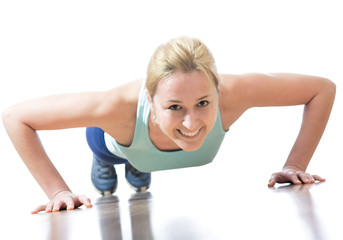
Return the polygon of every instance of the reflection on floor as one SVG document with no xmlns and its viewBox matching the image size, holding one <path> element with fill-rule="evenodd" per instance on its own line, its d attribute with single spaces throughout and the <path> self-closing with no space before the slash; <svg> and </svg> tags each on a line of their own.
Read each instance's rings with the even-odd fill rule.
<svg viewBox="0 0 343 240">
<path fill-rule="evenodd" d="M 129 200 L 129 211 L 130 215 L 131 229 L 132 239 L 154 239 L 151 226 L 150 213 L 150 206 L 151 192 L 146 192 L 144 193 L 137 193 L 133 195 Z M 98 199 L 96 203 L 96 208 L 98 208 L 99 218 L 99 224 L 100 234 L 102 239 L 123 239 L 122 228 L 120 218 L 120 211 L 119 200 L 117 196 L 112 196 L 108 197 L 103 197 Z"/>
<path fill-rule="evenodd" d="M 253 189 L 240 187 L 233 188 L 231 192 L 214 192 L 201 193 L 190 190 L 188 194 L 181 196 L 172 193 L 161 195 L 149 192 L 132 194 L 128 199 L 122 200 L 117 196 L 101 197 L 96 200 L 93 208 L 88 209 L 82 208 L 72 211 L 63 211 L 59 213 L 31 215 L 17 219 L 17 231 L 12 231 L 12 240 L 19 236 L 29 239 L 138 239 L 198 239 L 300 239 L 304 240 L 309 239 L 321 240 L 343 239 L 342 229 L 340 220 L 342 213 L 342 196 L 336 194 L 330 183 L 317 183 L 316 184 L 280 186 L 276 188 L 269 188 Z"/>
</svg>

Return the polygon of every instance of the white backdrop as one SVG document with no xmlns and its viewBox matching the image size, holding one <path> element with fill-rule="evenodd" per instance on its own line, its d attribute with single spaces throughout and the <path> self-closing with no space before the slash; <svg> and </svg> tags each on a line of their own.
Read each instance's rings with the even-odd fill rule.
<svg viewBox="0 0 343 240">
<path fill-rule="evenodd" d="M 235 0 L 217 1 L 183 0 L 165 1 L 159 0 L 134 1 L 16 1 L 0 1 L 0 110 L 22 100 L 56 93 L 105 90 L 144 75 L 149 58 L 157 46 L 171 38 L 183 35 L 198 37 L 208 45 L 216 59 L 220 73 L 273 72 L 290 72 L 317 75 L 329 78 L 337 84 L 337 98 L 328 127 L 309 167 L 310 172 L 321 174 L 329 180 L 338 181 L 342 163 L 342 100 L 340 88 L 343 76 L 343 25 L 342 6 L 340 1 L 296 0 L 283 1 L 273 0 Z M 271 173 L 282 167 L 299 129 L 302 107 L 251 109 L 235 124 L 227 135 L 222 148 L 213 164 L 199 168 L 154 173 L 151 191 L 161 191 L 172 188 L 174 192 L 183 184 L 193 185 L 206 175 L 204 187 L 219 187 L 224 180 L 225 186 L 230 183 L 266 185 Z M 41 138 L 49 155 L 74 192 L 86 194 L 93 198 L 97 197 L 90 180 L 91 153 L 87 146 L 83 129 L 41 132 Z M 22 163 L 1 125 L 0 130 L 0 146 L 1 152 L 0 167 L 1 205 L 12 211 L 27 211 L 47 200 L 42 192 Z M 125 195 L 128 190 L 122 178 L 117 194 Z M 118 174 L 123 175 L 123 168 L 119 167 Z"/>
</svg>

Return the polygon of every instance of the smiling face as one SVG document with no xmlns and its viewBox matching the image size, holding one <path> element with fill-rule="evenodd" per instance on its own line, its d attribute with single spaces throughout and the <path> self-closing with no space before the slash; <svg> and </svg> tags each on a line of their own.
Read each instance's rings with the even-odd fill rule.
<svg viewBox="0 0 343 240">
<path fill-rule="evenodd" d="M 169 77 L 159 82 L 153 99 L 149 99 L 150 104 L 152 111 L 152 115 L 157 116 L 151 120 L 159 127 L 161 132 L 175 143 L 177 146 L 186 151 L 194 151 L 200 148 L 205 138 L 214 125 L 217 117 L 218 101 L 218 93 L 212 81 L 208 80 L 203 72 L 199 71 L 194 71 L 189 73 L 176 72 Z"/>
</svg>

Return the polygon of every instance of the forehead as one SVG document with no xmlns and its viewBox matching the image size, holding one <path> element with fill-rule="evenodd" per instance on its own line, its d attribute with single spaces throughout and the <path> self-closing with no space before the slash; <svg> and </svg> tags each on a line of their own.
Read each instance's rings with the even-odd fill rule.
<svg viewBox="0 0 343 240">
<path fill-rule="evenodd" d="M 194 71 L 190 73 L 177 72 L 159 82 L 156 91 L 155 96 L 161 98 L 168 100 L 168 98 L 174 98 L 175 100 L 193 98 L 197 98 L 201 97 L 205 95 L 211 95 L 215 88 L 212 81 L 208 80 L 206 76 L 203 72 L 199 71 Z"/>
</svg>

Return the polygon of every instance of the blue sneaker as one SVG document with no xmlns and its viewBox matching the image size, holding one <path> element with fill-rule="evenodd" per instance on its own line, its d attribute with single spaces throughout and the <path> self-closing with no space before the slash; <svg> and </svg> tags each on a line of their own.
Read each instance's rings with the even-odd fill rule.
<svg viewBox="0 0 343 240">
<path fill-rule="evenodd" d="M 117 187 L 118 181 L 117 175 L 114 166 L 105 163 L 96 158 L 97 157 L 93 155 L 93 161 L 91 173 L 91 179 L 94 186 L 102 195 L 106 195 L 111 194 L 115 192 Z"/>
<path fill-rule="evenodd" d="M 151 180 L 151 173 L 145 173 L 141 172 L 132 166 L 131 164 L 127 163 L 125 167 L 125 175 L 126 179 L 131 187 L 137 192 L 143 192 L 147 190 L 150 186 Z"/>
</svg>

